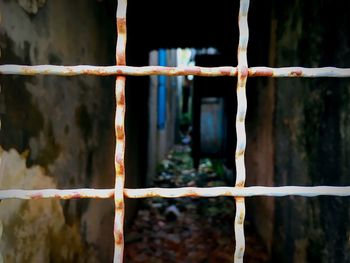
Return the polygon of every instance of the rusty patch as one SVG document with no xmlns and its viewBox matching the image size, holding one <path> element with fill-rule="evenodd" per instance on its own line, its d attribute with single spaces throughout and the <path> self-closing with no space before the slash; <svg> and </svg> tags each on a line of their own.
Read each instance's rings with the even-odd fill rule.
<svg viewBox="0 0 350 263">
<path fill-rule="evenodd" d="M 236 204 L 237 203 L 244 203 L 245 200 L 244 197 L 235 197 Z"/>
<path fill-rule="evenodd" d="M 119 34 L 126 34 L 126 18 L 119 18 L 115 19 L 117 20 L 117 33 L 119 37 Z"/>
<path fill-rule="evenodd" d="M 196 75 L 201 73 L 201 69 L 198 67 L 185 67 L 184 70 L 191 75 L 192 73 L 192 75 Z"/>
<path fill-rule="evenodd" d="M 197 197 L 200 195 L 193 190 L 189 190 L 191 191 L 188 191 L 188 196 L 191 197 Z"/>
<path fill-rule="evenodd" d="M 117 18 L 117 34 L 118 36 L 116 53 L 117 65 L 126 65 L 125 49 L 126 43 L 126 18 Z"/>
<path fill-rule="evenodd" d="M 243 211 L 240 211 L 239 218 L 239 224 L 243 224 L 244 223 L 244 219 L 245 215 Z"/>
<path fill-rule="evenodd" d="M 116 127 L 117 131 L 116 133 L 117 137 L 117 140 L 124 140 L 125 136 L 124 131 L 124 127 L 120 126 L 118 126 Z"/>
<path fill-rule="evenodd" d="M 124 203 L 121 201 L 117 202 L 116 201 L 115 207 L 117 210 L 121 210 L 124 209 Z"/>
<path fill-rule="evenodd" d="M 123 178 L 124 176 L 124 170 L 125 172 L 124 167 L 124 165 L 122 161 L 118 161 L 117 167 L 116 168 L 118 175 L 116 176 L 121 177 Z"/>
<path fill-rule="evenodd" d="M 33 199 L 39 199 L 43 198 L 43 195 L 41 193 L 37 193 L 33 195 L 30 197 Z"/>
<path fill-rule="evenodd" d="M 238 187 L 242 187 L 243 189 L 245 182 L 246 181 L 240 181 L 236 183 L 235 186 Z"/>
<path fill-rule="evenodd" d="M 263 68 L 255 69 L 251 69 L 250 67 L 249 72 L 249 76 L 252 77 L 257 77 L 261 76 L 266 77 L 272 77 L 274 74 L 272 69 Z"/>
<path fill-rule="evenodd" d="M 77 199 L 81 198 L 81 195 L 79 193 L 75 193 L 70 196 L 72 199 Z"/>
<path fill-rule="evenodd" d="M 119 246 L 123 245 L 124 241 L 124 239 L 123 234 L 119 232 L 118 228 L 117 230 L 119 233 L 117 234 L 116 234 L 115 239 L 115 243 L 118 247 Z"/>
<path fill-rule="evenodd" d="M 238 69 L 241 80 L 243 80 L 247 78 L 249 71 L 248 72 L 248 67 L 246 66 L 241 66 L 243 67 L 239 67 Z"/>
<path fill-rule="evenodd" d="M 295 77 L 299 77 L 302 76 L 302 71 L 300 70 L 295 70 L 291 72 L 290 71 L 289 76 Z"/>
<path fill-rule="evenodd" d="M 223 76 L 231 76 L 233 72 L 232 73 L 232 68 L 230 67 L 221 67 L 220 66 L 219 71 Z"/>
<path fill-rule="evenodd" d="M 237 151 L 235 155 L 235 158 L 238 158 L 244 155 L 245 151 L 246 150 L 239 150 L 241 151 Z"/>
<path fill-rule="evenodd" d="M 22 67 L 22 68 L 21 72 L 25 75 L 34 75 L 35 74 L 35 70 L 33 70 L 30 68 L 26 67 Z"/>
</svg>

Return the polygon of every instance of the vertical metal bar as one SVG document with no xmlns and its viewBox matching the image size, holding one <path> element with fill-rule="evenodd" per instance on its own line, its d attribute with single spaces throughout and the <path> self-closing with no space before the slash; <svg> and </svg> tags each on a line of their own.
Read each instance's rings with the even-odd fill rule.
<svg viewBox="0 0 350 263">
<path fill-rule="evenodd" d="M 115 192 L 114 196 L 115 206 L 114 235 L 115 242 L 114 259 L 114 263 L 123 263 L 124 237 L 123 233 L 124 217 L 124 195 L 125 169 L 124 165 L 125 145 L 125 129 L 124 125 L 125 121 L 125 76 L 118 76 L 116 79 L 115 91 L 116 101 L 115 124 L 116 143 L 115 150 Z M 116 61 L 117 65 L 126 65 L 125 51 L 126 45 L 126 14 L 127 0 L 118 0 L 117 12 L 116 13 L 117 30 Z"/>
<path fill-rule="evenodd" d="M 240 0 L 239 19 L 238 18 L 239 28 L 238 62 L 237 98 L 237 108 L 236 123 L 237 143 L 235 156 L 236 170 L 236 187 L 244 187 L 246 175 L 244 159 L 244 155 L 246 147 L 246 143 L 245 120 L 247 107 L 246 88 L 246 84 L 248 73 L 247 52 L 247 48 L 249 36 L 248 22 L 247 19 L 249 7 L 249 0 Z M 242 197 L 235 197 L 236 205 L 235 228 L 235 235 L 236 245 L 234 259 L 234 263 L 239 263 L 243 262 L 243 259 L 245 247 L 244 224 L 245 212 L 245 199 Z"/>
</svg>

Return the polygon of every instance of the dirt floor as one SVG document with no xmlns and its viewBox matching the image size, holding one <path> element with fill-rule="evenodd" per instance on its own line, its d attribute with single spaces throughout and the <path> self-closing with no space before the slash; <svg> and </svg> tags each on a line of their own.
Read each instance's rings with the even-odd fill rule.
<svg viewBox="0 0 350 263">
<path fill-rule="evenodd" d="M 143 200 L 136 219 L 132 227 L 127 231 L 125 239 L 125 262 L 135 263 L 142 262 L 158 263 L 163 262 L 171 263 L 176 262 L 192 263 L 217 262 L 223 263 L 228 262 L 233 262 L 233 257 L 235 244 L 234 239 L 234 230 L 235 204 L 233 198 L 225 197 L 215 198 L 175 198 L 171 199 L 161 198 L 152 198 Z M 231 180 L 227 172 L 221 162 L 207 159 L 202 160 L 197 173 L 193 168 L 189 146 L 176 146 L 166 159 L 159 165 L 158 174 L 153 185 L 157 187 L 206 186 L 224 186 Z M 245 223 L 246 243 L 244 262 L 249 263 L 268 262 L 268 257 L 262 242 L 256 235 L 250 223 L 246 219 Z"/>
</svg>

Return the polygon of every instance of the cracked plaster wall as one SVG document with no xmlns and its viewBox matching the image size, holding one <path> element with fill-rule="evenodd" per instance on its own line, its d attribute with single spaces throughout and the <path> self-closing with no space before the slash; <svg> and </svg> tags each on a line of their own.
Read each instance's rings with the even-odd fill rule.
<svg viewBox="0 0 350 263">
<path fill-rule="evenodd" d="M 38 185 L 27 185 L 32 186 L 66 188 L 93 187 L 98 188 L 109 188 L 114 186 L 114 167 L 113 163 L 114 149 L 114 77 L 101 78 L 89 76 L 70 77 L 36 76 L 31 77 L 15 76 L 1 76 L 0 112 L 1 116 L 0 145 L 6 154 L 14 154 L 12 148 L 21 153 L 26 152 L 26 164 L 28 168 L 39 164 L 45 175 L 38 174 L 36 181 L 43 181 Z M 115 31 L 114 18 L 106 15 L 106 5 L 97 1 L 71 0 L 47 1 L 42 0 L 32 1 L 20 0 L 16 1 L 0 1 L 0 10 L 2 17 L 0 29 L 1 64 L 46 64 L 69 65 L 87 64 L 94 65 L 106 65 L 114 63 L 114 53 Z M 80 257 L 89 250 L 94 251 L 102 263 L 112 259 L 113 251 L 113 200 L 67 200 L 65 201 L 39 201 L 38 206 L 31 202 L 23 202 L 17 213 L 23 213 L 22 220 L 26 220 L 26 240 L 33 236 L 35 229 L 46 228 L 42 231 L 43 239 L 40 244 L 40 258 L 34 258 L 20 262 L 47 262 L 47 253 L 54 250 L 54 245 L 60 243 L 60 249 L 72 249 L 75 256 L 65 258 L 64 262 L 77 262 L 73 257 Z M 4 220 L 4 234 L 14 231 L 19 227 Z M 57 229 L 63 229 L 72 234 L 72 239 L 56 236 Z M 28 251 L 19 247 L 17 256 L 23 258 Z M 9 247 L 2 243 L 1 248 L 3 255 L 7 255 Z M 55 214 L 41 219 L 34 213 Z M 8 200 L 0 205 L 8 208 Z M 18 182 L 13 181 L 12 187 L 18 187 Z M 4 262 L 18 262 L 14 258 Z M 22 180 L 27 180 L 24 172 Z M 6 210 L 1 209 L 2 214 L 6 214 Z M 5 185 L 0 184 L 0 188 L 4 189 Z M 57 243 L 46 242 L 49 239 Z M 88 261 L 94 262 L 93 256 Z"/>
</svg>

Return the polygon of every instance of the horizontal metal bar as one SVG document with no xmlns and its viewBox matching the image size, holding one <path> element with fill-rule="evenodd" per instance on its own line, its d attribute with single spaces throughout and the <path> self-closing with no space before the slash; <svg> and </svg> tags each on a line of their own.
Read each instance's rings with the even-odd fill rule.
<svg viewBox="0 0 350 263">
<path fill-rule="evenodd" d="M 329 67 L 315 68 L 293 67 L 274 68 L 264 67 L 253 67 L 249 69 L 249 77 L 265 76 L 266 77 L 350 77 L 350 68 L 343 68 Z"/>
<path fill-rule="evenodd" d="M 225 76 L 237 76 L 237 67 L 224 66 L 220 67 L 210 67 L 188 66 L 175 67 L 153 66 L 144 66 L 140 67 L 128 66 L 90 66 L 86 65 L 70 66 L 38 65 L 40 66 L 11 65 L 0 65 L 0 74 L 25 75 L 54 75 L 65 76 L 88 75 L 108 76 L 109 75 L 124 75 L 137 76 L 160 75 L 174 76 L 187 75 L 192 75 L 208 77 Z M 252 67 L 248 69 L 248 76 L 251 77 L 350 77 L 350 68 L 340 68 L 332 67 L 314 68 L 292 67 L 277 68 L 263 67 Z"/>
<path fill-rule="evenodd" d="M 38 65 L 40 66 L 10 65 L 0 65 L 0 74 L 36 75 L 55 75 L 64 76 L 87 75 L 101 75 L 99 76 L 116 75 L 145 76 L 152 75 L 166 75 L 170 76 L 191 75 L 214 77 L 217 76 L 237 76 L 237 69 L 234 67 L 209 67 L 187 66 L 175 67 L 153 66 L 134 67 L 132 66 L 90 66 L 86 65 L 70 66 Z"/>
<path fill-rule="evenodd" d="M 243 197 L 258 196 L 278 196 L 297 195 L 310 197 L 312 196 L 325 195 L 346 196 L 350 196 L 350 186 L 346 187 L 332 187 L 328 186 L 306 187 L 291 186 L 279 187 L 266 187 L 254 186 L 252 187 L 220 187 L 198 188 L 194 187 L 174 188 L 157 188 L 135 189 L 126 189 L 125 194 L 127 197 L 132 198 L 159 197 L 165 197 L 167 198 L 193 196 L 194 197 L 206 197 L 229 196 L 235 197 L 239 196 Z"/>
<path fill-rule="evenodd" d="M 129 189 L 124 189 L 124 197 L 133 198 L 163 197 L 165 198 L 188 197 L 216 197 L 221 196 L 242 197 L 265 196 L 270 196 L 279 197 L 293 195 L 309 197 L 322 195 L 333 196 L 350 196 L 350 186 L 339 187 L 333 186 L 316 186 L 312 187 L 292 186 L 272 187 L 253 186 L 249 187 L 214 187 L 198 188 L 194 187 L 172 188 L 151 188 Z M 25 190 L 21 189 L 11 189 L 9 190 L 0 190 L 0 199 L 30 199 L 53 198 L 65 199 L 84 198 L 114 198 L 114 189 L 71 189 L 67 190 L 53 189 Z"/>
<path fill-rule="evenodd" d="M 64 199 L 87 198 L 100 198 L 98 199 L 113 198 L 114 196 L 114 189 L 89 189 L 85 188 L 83 189 L 69 189 L 65 190 L 57 189 L 48 189 L 28 190 L 18 189 L 0 190 L 0 199 L 35 199 L 52 198 Z"/>
</svg>

